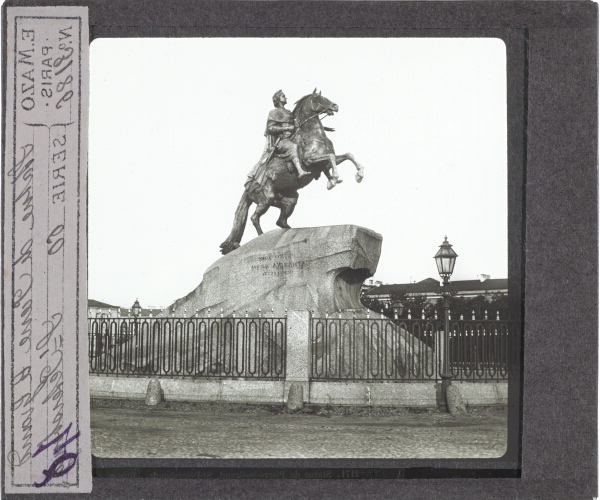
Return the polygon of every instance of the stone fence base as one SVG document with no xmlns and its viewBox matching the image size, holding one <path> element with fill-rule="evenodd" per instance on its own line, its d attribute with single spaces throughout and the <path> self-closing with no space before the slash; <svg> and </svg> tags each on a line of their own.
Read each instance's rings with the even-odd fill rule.
<svg viewBox="0 0 600 500">
<path fill-rule="evenodd" d="M 444 405 L 440 383 L 426 382 L 397 383 L 393 382 L 303 382 L 305 403 L 309 404 L 433 408 Z M 219 380 L 200 380 L 159 378 L 165 401 L 217 402 L 267 404 L 285 404 L 292 381 Z M 121 378 L 90 375 L 90 397 L 95 398 L 115 398 L 144 400 L 150 378 Z M 458 386 L 465 403 L 469 406 L 490 406 L 507 404 L 508 382 L 456 382 L 452 384 Z"/>
</svg>

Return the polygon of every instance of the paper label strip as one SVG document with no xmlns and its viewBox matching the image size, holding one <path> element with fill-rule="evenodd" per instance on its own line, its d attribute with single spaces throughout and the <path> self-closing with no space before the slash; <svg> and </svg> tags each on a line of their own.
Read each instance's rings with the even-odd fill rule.
<svg viewBox="0 0 600 500">
<path fill-rule="evenodd" d="M 8 493 L 91 492 L 91 466 L 87 342 L 87 156 L 89 62 L 88 7 L 7 7 L 7 27 L 5 152 L 2 183 L 3 205 L 3 288 L 4 402 L 5 406 L 4 453 L 5 488 Z"/>
</svg>

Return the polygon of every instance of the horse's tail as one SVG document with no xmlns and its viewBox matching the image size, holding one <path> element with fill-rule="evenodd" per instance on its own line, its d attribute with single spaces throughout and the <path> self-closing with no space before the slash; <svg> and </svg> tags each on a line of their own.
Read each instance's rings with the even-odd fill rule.
<svg viewBox="0 0 600 500">
<path fill-rule="evenodd" d="M 241 198 L 235 213 L 232 231 L 226 240 L 220 245 L 221 253 L 225 255 L 239 247 L 244 232 L 249 210 L 251 203 L 247 190 L 245 190 Z"/>
</svg>

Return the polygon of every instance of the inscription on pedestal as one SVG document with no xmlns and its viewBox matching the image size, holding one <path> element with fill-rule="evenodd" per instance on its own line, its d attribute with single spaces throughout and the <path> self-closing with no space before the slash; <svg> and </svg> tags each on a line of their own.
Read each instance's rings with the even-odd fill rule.
<svg viewBox="0 0 600 500">
<path fill-rule="evenodd" d="M 308 268 L 308 262 L 302 261 L 292 261 L 290 254 L 284 253 L 281 254 L 256 256 L 245 261 L 248 262 L 257 262 L 251 264 L 250 268 L 253 273 L 256 273 L 262 276 L 283 276 L 295 270 L 300 270 Z"/>
</svg>

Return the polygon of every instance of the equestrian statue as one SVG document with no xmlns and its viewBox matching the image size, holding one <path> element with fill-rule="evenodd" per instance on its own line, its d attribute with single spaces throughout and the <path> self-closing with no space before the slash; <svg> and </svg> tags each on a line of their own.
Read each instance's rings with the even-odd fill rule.
<svg viewBox="0 0 600 500">
<path fill-rule="evenodd" d="M 363 176 L 363 166 L 356 161 L 351 153 L 335 156 L 334 147 L 325 132 L 335 130 L 323 126 L 320 115 L 332 115 L 338 111 L 338 105 L 325 98 L 315 89 L 312 94 L 308 94 L 296 102 L 293 112 L 286 109 L 287 100 L 285 94 L 280 90 L 272 97 L 275 108 L 269 114 L 265 133 L 266 139 L 265 148 L 259 161 L 248 175 L 244 191 L 235 213 L 232 232 L 220 246 L 222 254 L 226 254 L 239 247 L 244 231 L 251 202 L 257 205 L 251 220 L 259 235 L 263 234 L 260 224 L 260 218 L 272 205 L 280 209 L 280 215 L 276 223 L 279 227 L 289 229 L 288 218 L 292 214 L 298 199 L 298 190 L 304 187 L 324 173 L 328 180 L 326 188 L 331 189 L 343 181 L 338 176 L 337 165 L 346 160 L 350 160 L 357 168 L 356 181 L 361 183 Z"/>
</svg>

